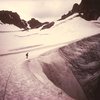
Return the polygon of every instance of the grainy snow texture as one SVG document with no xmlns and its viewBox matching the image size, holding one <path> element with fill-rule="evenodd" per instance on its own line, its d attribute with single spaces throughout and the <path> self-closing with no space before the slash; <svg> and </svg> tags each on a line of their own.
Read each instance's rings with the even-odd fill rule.
<svg viewBox="0 0 100 100">
<path fill-rule="evenodd" d="M 94 66 L 99 64 L 98 62 L 99 58 L 97 55 L 99 56 L 100 52 L 99 47 L 100 41 L 99 39 L 100 35 L 95 36 L 97 37 L 92 38 L 91 37 L 83 41 L 75 42 L 82 39 L 86 37 L 92 36 L 97 34 L 100 33 L 100 27 L 99 23 L 95 23 L 95 21 L 87 21 L 79 17 L 72 18 L 77 15 L 76 14 L 62 21 L 55 21 L 55 22 L 54 26 L 49 29 L 41 30 L 41 28 L 24 31 L 20 31 L 6 32 L 12 30 L 8 30 L 8 28 L 4 30 L 5 32 L 0 31 L 0 100 L 89 100 L 100 100 L 98 99 L 94 99 L 99 95 L 91 97 L 93 95 L 88 90 L 92 88 L 86 86 L 85 82 L 89 83 L 87 82 L 94 81 L 90 79 L 98 79 L 99 75 L 97 71 L 97 74 L 95 71 L 91 72 L 85 72 L 86 77 L 83 77 L 82 76 L 77 74 L 77 73 L 81 72 L 80 71 L 81 66 L 88 66 L 90 70 L 91 68 L 94 70 L 91 66 L 92 63 Z M 79 70 L 77 70 L 77 59 L 90 51 L 90 48 L 94 50 L 92 55 L 98 57 L 88 62 L 87 60 L 87 56 L 83 59 L 80 58 L 79 60 L 82 60 L 82 63 L 78 63 L 79 67 Z M 28 59 L 26 59 L 26 54 L 28 51 L 29 55 Z M 48 53 L 42 54 L 47 51 L 49 51 Z M 98 50 L 97 54 L 95 54 L 96 50 Z M 14 25 L 13 30 L 15 30 L 15 26 Z M 68 44 L 73 43 L 72 46 Z M 94 47 L 93 48 L 90 46 L 94 45 Z M 54 49 L 56 49 L 51 51 L 48 50 Z M 2 27 L 2 24 L 0 24 L 0 27 Z M 92 41 L 88 42 L 88 39 Z M 73 61 L 73 63 L 70 63 L 70 61 Z M 74 63 L 75 61 L 75 66 L 74 68 Z M 97 82 L 97 80 L 95 84 L 99 83 Z M 83 80 L 79 79 L 82 77 L 82 79 Z M 82 67 L 84 70 L 86 69 Z M 38 55 L 43 54 L 40 56 Z M 10 27 L 9 24 L 8 27 Z M 66 46 L 64 47 L 61 46 Z M 79 46 L 78 48 L 76 47 Z M 96 76 L 97 78 L 94 77 Z"/>
</svg>

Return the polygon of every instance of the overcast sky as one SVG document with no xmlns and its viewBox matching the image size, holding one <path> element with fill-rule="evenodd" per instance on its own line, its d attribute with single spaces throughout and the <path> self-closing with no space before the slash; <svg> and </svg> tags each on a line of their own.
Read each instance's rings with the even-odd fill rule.
<svg viewBox="0 0 100 100">
<path fill-rule="evenodd" d="M 22 19 L 28 20 L 32 18 L 33 17 L 37 18 L 38 19 L 46 19 L 59 17 L 63 14 L 69 12 L 67 11 L 71 10 L 72 5 L 76 2 L 79 3 L 82 1 L 80 0 L 0 0 L 0 10 L 8 10 L 13 11 L 18 13 Z"/>
</svg>

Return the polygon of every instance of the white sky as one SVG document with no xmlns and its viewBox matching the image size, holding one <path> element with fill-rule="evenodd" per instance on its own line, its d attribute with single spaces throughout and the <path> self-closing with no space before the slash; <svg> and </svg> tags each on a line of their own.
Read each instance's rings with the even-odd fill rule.
<svg viewBox="0 0 100 100">
<path fill-rule="evenodd" d="M 0 10 L 8 10 L 13 11 L 18 13 L 22 19 L 28 20 L 32 18 L 33 17 L 37 18 L 38 19 L 46 19 L 59 17 L 65 13 L 66 13 L 70 10 L 71 10 L 72 5 L 76 2 L 79 3 L 82 1 L 80 0 L 0 0 Z"/>
</svg>

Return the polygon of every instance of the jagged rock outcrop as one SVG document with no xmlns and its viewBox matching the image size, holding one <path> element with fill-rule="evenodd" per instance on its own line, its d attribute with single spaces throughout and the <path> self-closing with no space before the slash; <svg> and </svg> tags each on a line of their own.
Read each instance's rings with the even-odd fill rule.
<svg viewBox="0 0 100 100">
<path fill-rule="evenodd" d="M 66 18 L 79 11 L 79 6 L 76 2 L 73 6 L 72 10 L 67 13 L 69 14 L 65 14 L 61 17 L 60 21 L 61 20 Z"/>
<path fill-rule="evenodd" d="M 82 0 L 79 6 L 77 3 L 74 4 L 72 10 L 68 12 L 68 13 L 63 15 L 61 18 L 61 19 L 58 20 L 62 20 L 66 18 L 75 13 L 79 13 L 79 17 L 80 16 L 85 19 L 89 21 L 90 20 L 94 20 L 98 19 L 98 18 L 100 15 L 100 1 L 98 0 Z"/>
<path fill-rule="evenodd" d="M 48 29 L 52 27 L 55 23 L 53 22 L 51 22 L 46 24 L 42 27 L 42 31 L 44 29 Z"/>
<path fill-rule="evenodd" d="M 28 21 L 29 26 L 33 29 L 34 28 L 38 28 L 42 26 L 42 23 L 34 18 L 32 18 L 32 19 Z"/>
<path fill-rule="evenodd" d="M 58 20 L 63 20 L 75 13 L 79 12 L 79 6 L 76 2 L 73 6 L 72 10 L 70 11 L 66 14 L 62 15 L 60 19 Z"/>
<path fill-rule="evenodd" d="M 31 29 L 33 29 L 38 28 L 42 26 L 44 27 L 45 26 L 49 24 L 51 23 L 47 22 L 41 22 L 37 20 L 34 18 L 32 18 L 32 19 L 28 21 L 28 23 Z M 43 25 L 44 25 L 44 26 L 43 26 Z"/>
<path fill-rule="evenodd" d="M 15 12 L 10 11 L 6 11 L 2 10 L 4 11 L 0 11 L 0 18 L 1 22 L 3 22 L 5 24 L 13 24 L 18 27 L 21 28 L 27 29 L 27 25 L 26 21 L 21 19 L 19 15 Z"/>
<path fill-rule="evenodd" d="M 82 0 L 82 2 L 81 2 L 79 7 L 80 11 L 78 12 L 83 13 L 82 17 L 87 20 L 94 20 L 92 19 L 96 20 L 100 15 L 100 0 Z"/>
</svg>

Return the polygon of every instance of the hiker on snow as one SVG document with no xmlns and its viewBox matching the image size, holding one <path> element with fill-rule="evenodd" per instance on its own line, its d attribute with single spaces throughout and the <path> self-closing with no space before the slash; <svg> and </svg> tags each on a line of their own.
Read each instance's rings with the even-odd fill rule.
<svg viewBox="0 0 100 100">
<path fill-rule="evenodd" d="M 26 53 L 26 59 L 28 59 L 28 53 Z"/>
</svg>

